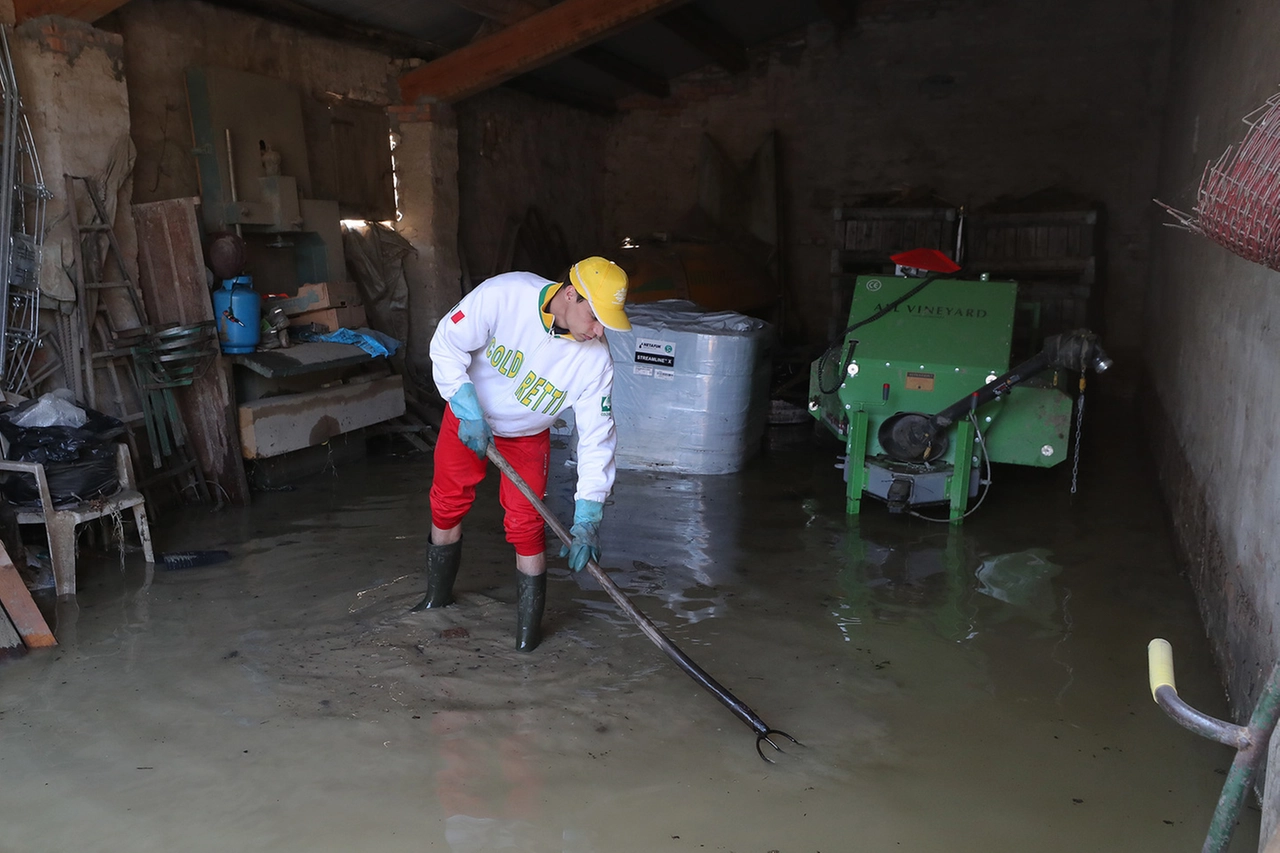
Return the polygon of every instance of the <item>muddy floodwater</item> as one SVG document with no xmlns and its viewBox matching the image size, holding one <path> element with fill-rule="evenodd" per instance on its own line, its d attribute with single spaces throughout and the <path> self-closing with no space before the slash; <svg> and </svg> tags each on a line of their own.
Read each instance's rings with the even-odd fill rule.
<svg viewBox="0 0 1280 853">
<path fill-rule="evenodd" d="M 425 590 L 419 570 L 428 539 L 429 458 L 378 454 L 307 480 L 294 491 L 256 494 L 252 509 L 174 513 L 158 520 L 158 550 L 229 549 L 233 558 L 217 565 L 149 573 L 139 557 L 83 556 L 78 600 L 56 606 L 61 647 L 0 665 L 0 852 L 197 851 L 554 851 L 558 853 L 932 851 L 951 853 L 1199 850 L 1233 753 L 1175 726 L 1152 702 L 1146 681 L 1146 643 L 1157 635 L 1172 641 L 1180 695 L 1209 714 L 1228 715 L 1188 584 L 1178 573 L 1149 461 L 1127 440 L 1122 417 L 1092 424 L 1076 496 L 1069 493 L 1070 470 L 999 469 L 984 505 L 959 528 L 886 513 L 878 504 L 847 517 L 835 445 L 803 428 L 773 435 L 769 450 L 736 475 L 695 477 L 623 470 L 604 518 L 602 562 L 625 592 L 694 660 L 772 725 L 803 741 L 765 764 L 747 727 L 667 660 L 586 576 L 574 576 L 552 552 L 544 644 L 532 655 L 514 652 L 514 559 L 500 532 L 494 472 L 467 522 L 455 607 L 409 614 Z M 572 513 L 572 471 L 556 452 L 549 505 L 567 519 Z M 1256 850 L 1259 814 L 1251 804 L 1242 815 L 1232 851 Z"/>
</svg>

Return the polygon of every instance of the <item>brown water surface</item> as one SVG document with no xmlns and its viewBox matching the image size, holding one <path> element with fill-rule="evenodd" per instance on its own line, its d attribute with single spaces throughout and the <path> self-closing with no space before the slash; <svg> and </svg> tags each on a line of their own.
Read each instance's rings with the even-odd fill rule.
<svg viewBox="0 0 1280 853">
<path fill-rule="evenodd" d="M 312 479 L 293 492 L 259 494 L 252 509 L 170 515 L 160 533 L 160 549 L 230 548 L 234 559 L 211 567 L 148 572 L 139 561 L 83 560 L 79 602 L 58 605 L 60 648 L 0 666 L 0 851 L 377 851 L 534 851 L 538 853 L 936 851 L 950 853 L 1198 850 L 1232 754 L 1173 725 L 1152 703 L 1145 680 L 1145 642 L 1158 635 L 1174 643 L 1180 695 L 1209 713 L 1227 715 L 1187 582 L 1177 573 L 1153 476 L 1120 433 L 1088 445 L 1079 495 L 1068 494 L 1069 471 L 998 470 L 991 496 L 961 529 L 888 514 L 879 505 L 848 518 L 833 444 L 783 438 L 740 474 L 710 478 L 621 471 L 604 527 L 605 565 L 634 602 L 695 660 L 767 721 L 804 741 L 765 765 L 747 728 L 665 659 L 592 583 L 552 558 L 544 645 L 530 656 L 514 652 L 514 566 L 499 531 L 496 487 L 489 481 L 467 526 L 457 606 L 411 615 L 422 592 L 430 461 L 423 457 L 376 457 Z M 571 471 L 556 453 L 549 504 L 564 517 L 571 515 Z M 1232 851 L 1256 849 L 1258 814 L 1247 808 Z"/>
</svg>

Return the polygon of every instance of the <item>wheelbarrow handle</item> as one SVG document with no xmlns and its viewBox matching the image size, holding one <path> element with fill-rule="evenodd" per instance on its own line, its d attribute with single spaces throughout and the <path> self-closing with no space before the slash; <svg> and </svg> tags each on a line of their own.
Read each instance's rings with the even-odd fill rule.
<svg viewBox="0 0 1280 853">
<path fill-rule="evenodd" d="M 1176 695 L 1176 687 L 1174 679 L 1172 648 L 1168 641 L 1160 638 L 1150 640 L 1148 647 L 1148 669 L 1150 688 L 1153 697 L 1158 703 L 1157 690 L 1163 686 L 1169 686 Z"/>
<path fill-rule="evenodd" d="M 1153 697 L 1160 708 L 1178 724 L 1201 736 L 1235 748 L 1236 755 L 1229 770 L 1202 849 L 1202 853 L 1222 853 L 1229 845 L 1238 815 L 1243 805 L 1257 767 L 1266 757 L 1268 745 L 1280 713 L 1280 665 L 1273 667 L 1270 676 L 1259 697 L 1247 726 L 1236 725 L 1213 717 L 1190 706 L 1177 695 L 1173 672 L 1172 649 L 1167 640 L 1156 638 L 1148 644 L 1148 676 Z"/>
<path fill-rule="evenodd" d="M 1247 745 L 1249 741 L 1249 729 L 1208 715 L 1187 704 L 1177 693 L 1174 678 L 1172 651 L 1171 643 L 1157 637 L 1148 644 L 1148 676 L 1153 699 L 1168 716 L 1180 725 L 1201 736 L 1238 749 Z"/>
</svg>

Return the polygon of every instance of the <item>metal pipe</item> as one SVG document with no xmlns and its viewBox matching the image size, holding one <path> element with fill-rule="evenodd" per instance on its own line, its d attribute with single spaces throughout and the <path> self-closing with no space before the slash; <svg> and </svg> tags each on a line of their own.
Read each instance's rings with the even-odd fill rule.
<svg viewBox="0 0 1280 853">
<path fill-rule="evenodd" d="M 0 164 L 0 376 L 4 376 L 7 346 L 5 336 L 9 307 L 8 293 L 11 274 L 12 252 L 12 238 L 13 178 L 16 156 L 19 104 L 14 70 L 6 26 L 0 26 L 0 48 L 2 52 L 3 66 L 0 71 L 4 102 L 3 125 L 3 160 Z"/>
<path fill-rule="evenodd" d="M 1270 741 L 1280 712 L 1280 665 L 1273 669 L 1253 712 L 1246 730 L 1247 745 L 1239 749 L 1226 779 L 1208 831 L 1203 853 L 1218 853 L 1228 847 L 1240 812 L 1258 767 L 1266 758 Z"/>
<path fill-rule="evenodd" d="M 1173 676 L 1172 649 L 1168 641 L 1157 638 L 1148 644 L 1149 679 L 1152 694 L 1158 705 L 1178 724 L 1202 736 L 1236 748 L 1237 753 L 1225 780 L 1201 853 L 1221 853 L 1229 846 L 1239 814 L 1250 788 L 1253 775 L 1266 756 L 1270 740 L 1280 714 L 1280 665 L 1274 666 L 1258 700 L 1247 726 L 1240 726 L 1217 719 L 1194 709 L 1178 698 Z"/>
<path fill-rule="evenodd" d="M 0 344 L 8 361 L 0 364 L 0 372 L 6 389 L 16 392 L 30 384 L 29 372 L 34 353 L 40 342 L 39 323 L 41 260 L 43 249 L 45 212 L 47 201 L 53 196 L 45 184 L 29 122 L 24 111 L 20 111 L 21 138 L 25 155 L 25 165 L 29 172 L 19 179 L 18 186 L 23 196 L 21 232 L 29 238 L 32 254 L 32 280 L 22 287 L 20 296 L 10 300 L 10 312 L 17 303 L 24 307 L 23 324 L 16 323 L 11 315 L 6 318 L 4 327 L 0 332 Z"/>
<path fill-rule="evenodd" d="M 1102 349 L 1094 334 L 1085 329 L 1049 337 L 1040 352 L 933 416 L 932 420 L 937 427 L 945 428 L 975 409 L 1008 392 L 1013 386 L 1034 376 L 1049 367 L 1083 371 L 1089 366 L 1101 374 L 1111 366 L 1111 360 Z"/>
<path fill-rule="evenodd" d="M 1248 730 L 1244 727 L 1221 720 L 1201 712 L 1185 703 L 1177 694 L 1175 689 L 1169 685 L 1163 685 L 1153 694 L 1157 705 L 1171 718 L 1180 725 L 1198 735 L 1218 742 L 1236 749 L 1241 749 L 1248 745 Z"/>
<path fill-rule="evenodd" d="M 226 152 L 228 165 L 229 187 L 231 198 L 233 205 L 238 204 L 238 196 L 231 129 L 227 128 L 225 132 Z M 237 221 L 235 224 L 235 231 L 238 236 L 242 236 L 242 231 L 241 224 Z M 239 217 L 238 208 L 237 210 L 237 220 Z"/>
</svg>

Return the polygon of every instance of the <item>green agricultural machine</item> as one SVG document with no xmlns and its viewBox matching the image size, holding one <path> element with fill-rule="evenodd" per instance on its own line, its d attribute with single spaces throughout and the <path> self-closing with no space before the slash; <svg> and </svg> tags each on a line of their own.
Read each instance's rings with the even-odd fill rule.
<svg viewBox="0 0 1280 853">
<path fill-rule="evenodd" d="M 1063 386 L 1069 373 L 1087 369 L 1103 372 L 1111 363 L 1092 333 L 1082 330 L 1047 338 L 1043 351 L 1010 369 L 1017 288 L 1016 282 L 945 279 L 956 267 L 944 258 L 947 271 L 916 278 L 887 275 L 859 275 L 851 301 L 848 326 L 841 339 L 811 366 L 809 411 L 846 445 L 847 513 L 858 514 L 864 493 L 885 502 L 891 512 L 914 512 L 920 507 L 946 505 L 950 522 L 960 522 L 983 485 L 989 486 L 991 462 L 1050 468 L 1068 456 L 1073 400 Z"/>
</svg>

